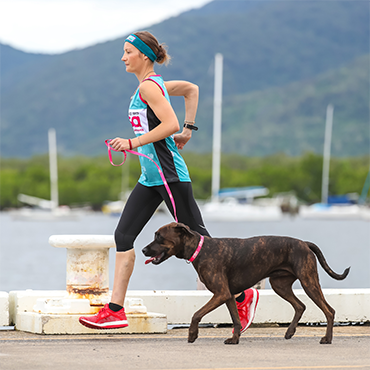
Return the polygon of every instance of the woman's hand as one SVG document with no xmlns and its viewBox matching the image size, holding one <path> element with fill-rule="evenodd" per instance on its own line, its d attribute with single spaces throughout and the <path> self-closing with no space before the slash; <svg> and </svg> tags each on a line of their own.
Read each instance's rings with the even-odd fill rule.
<svg viewBox="0 0 370 370">
<path fill-rule="evenodd" d="M 109 143 L 109 144 L 113 149 L 117 151 L 128 150 L 130 149 L 129 141 L 127 139 L 123 139 L 118 137 L 114 139 L 112 139 Z"/>
<path fill-rule="evenodd" d="M 176 144 L 177 148 L 181 150 L 190 139 L 192 135 L 192 131 L 190 129 L 184 128 L 181 134 L 174 135 L 174 140 Z"/>
</svg>

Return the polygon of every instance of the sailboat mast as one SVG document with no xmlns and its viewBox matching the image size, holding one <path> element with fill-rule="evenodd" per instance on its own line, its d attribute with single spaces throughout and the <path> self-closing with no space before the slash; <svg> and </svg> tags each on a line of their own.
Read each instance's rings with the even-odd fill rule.
<svg viewBox="0 0 370 370">
<path fill-rule="evenodd" d="M 331 147 L 332 130 L 333 120 L 333 112 L 334 108 L 330 103 L 327 107 L 326 118 L 325 138 L 324 145 L 323 164 L 322 183 L 322 193 L 321 191 L 322 196 L 321 203 L 326 204 L 328 203 L 329 174 L 330 165 Z"/>
<path fill-rule="evenodd" d="M 221 134 L 222 112 L 222 95 L 223 73 L 223 55 L 218 52 L 215 56 L 215 68 L 214 91 L 214 111 L 213 134 L 213 144 L 212 167 L 212 201 L 217 202 L 219 198 L 220 180 L 221 154 Z"/>
<path fill-rule="evenodd" d="M 50 128 L 48 132 L 49 150 L 49 161 L 50 177 L 51 191 L 51 195 L 52 209 L 56 209 L 59 205 L 58 184 L 57 158 L 56 132 L 54 128 Z"/>
</svg>

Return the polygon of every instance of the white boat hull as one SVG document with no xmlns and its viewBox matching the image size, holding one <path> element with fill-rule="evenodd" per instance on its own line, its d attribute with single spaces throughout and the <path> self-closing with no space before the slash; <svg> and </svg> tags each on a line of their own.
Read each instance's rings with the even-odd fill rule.
<svg viewBox="0 0 370 370">
<path fill-rule="evenodd" d="M 260 206 L 249 204 L 244 204 L 224 202 L 210 202 L 201 206 L 202 215 L 205 220 L 216 221 L 274 221 L 281 220 L 283 216 L 282 209 L 278 206 Z"/>
<path fill-rule="evenodd" d="M 309 206 L 300 206 L 299 214 L 302 218 L 313 219 L 359 219 L 370 220 L 370 208 L 354 204 L 352 205 L 332 205 L 318 204 L 314 204 Z"/>
<path fill-rule="evenodd" d="M 50 210 L 34 209 L 22 208 L 24 209 L 15 210 L 10 212 L 11 216 L 14 220 L 33 221 L 63 221 L 61 220 L 70 221 L 77 220 L 80 218 L 81 214 L 78 212 L 71 211 L 69 208 L 65 209 L 59 208 L 52 211 Z"/>
</svg>

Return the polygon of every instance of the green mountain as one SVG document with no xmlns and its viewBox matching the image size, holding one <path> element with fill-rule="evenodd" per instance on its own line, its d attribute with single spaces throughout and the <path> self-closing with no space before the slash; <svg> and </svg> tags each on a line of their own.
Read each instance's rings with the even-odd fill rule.
<svg viewBox="0 0 370 370">
<path fill-rule="evenodd" d="M 39 54 L 27 53 L 15 49 L 7 45 L 0 45 L 1 57 L 1 62 L 0 66 L 1 76 L 6 78 L 10 80 L 9 76 L 14 70 L 19 71 L 21 67 L 26 65 L 28 67 L 33 64 L 37 67 L 41 65 L 45 61 L 50 60 L 53 56 L 43 54 Z M 12 77 L 17 79 L 17 74 Z"/>
<path fill-rule="evenodd" d="M 257 156 L 280 152 L 296 155 L 309 150 L 322 153 L 326 105 L 334 104 L 333 155 L 343 156 L 367 154 L 369 147 L 369 20 L 368 3 L 361 1 L 250 1 L 216 0 L 199 9 L 186 12 L 149 28 L 160 40 L 168 45 L 173 62 L 167 67 L 156 67 L 156 71 L 168 79 L 187 79 L 200 85 L 201 97 L 197 122 L 201 128 L 193 137 L 186 150 L 209 152 L 212 146 L 213 94 L 214 53 L 220 52 L 224 54 L 223 115 L 223 151 Z M 1 157 L 27 156 L 47 152 L 47 128 L 56 127 L 59 153 L 66 155 L 80 154 L 95 155 L 105 152 L 104 139 L 117 136 L 129 137 L 133 135 L 126 113 L 129 98 L 137 85 L 136 77 L 126 73 L 121 58 L 124 37 L 84 49 L 53 56 L 23 53 L 4 45 L 0 45 L 1 65 Z M 182 99 L 177 98 L 172 101 L 180 120 L 184 119 Z"/>
<path fill-rule="evenodd" d="M 329 103 L 334 106 L 332 141 L 331 151 L 334 156 L 359 155 L 368 154 L 370 149 L 369 102 L 369 55 L 365 55 L 340 68 L 323 73 L 314 78 L 292 83 L 282 87 L 274 87 L 254 92 L 227 97 L 224 101 L 223 137 L 222 148 L 223 152 L 230 152 L 229 146 L 231 142 L 240 147 L 243 154 L 250 156 L 262 156 L 279 152 L 297 156 L 303 152 L 314 152 L 322 154 L 324 141 L 326 114 L 326 108 Z M 209 100 L 206 104 L 211 109 L 213 103 Z M 237 117 L 237 123 L 233 117 Z"/>
</svg>

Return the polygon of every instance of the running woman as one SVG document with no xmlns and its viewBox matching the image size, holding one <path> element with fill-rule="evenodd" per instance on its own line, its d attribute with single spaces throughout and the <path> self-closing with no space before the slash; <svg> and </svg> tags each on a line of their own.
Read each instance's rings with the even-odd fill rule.
<svg viewBox="0 0 370 370">
<path fill-rule="evenodd" d="M 210 236 L 204 225 L 200 211 L 193 197 L 192 186 L 187 167 L 179 152 L 190 139 L 193 131 L 198 129 L 195 124 L 199 93 L 198 86 L 186 81 L 174 81 L 164 82 L 161 76 L 154 72 L 154 62 L 167 64 L 170 59 L 164 44 L 160 44 L 152 34 L 146 31 L 141 31 L 130 35 L 125 39 L 123 60 L 127 72 L 135 74 L 140 84 L 131 99 L 129 107 L 129 118 L 135 135 L 133 139 L 116 138 L 110 141 L 111 147 L 117 151 L 127 150 L 135 148 L 155 161 L 161 168 L 174 198 L 178 220 L 202 235 Z M 174 215 L 172 204 L 156 167 L 149 159 L 140 156 L 141 174 L 137 184 L 128 198 L 115 232 L 116 252 L 114 281 L 111 302 L 107 304 L 94 316 L 80 317 L 80 323 L 90 328 L 101 329 L 122 328 L 128 326 L 127 320 L 123 306 L 130 278 L 133 271 L 135 259 L 134 241 L 162 202 L 165 202 L 170 212 Z M 248 328 L 253 320 L 258 300 L 258 290 L 249 289 L 236 296 L 237 305 L 243 332 Z M 170 103 L 170 96 L 184 96 L 185 108 L 185 120 L 182 132 L 175 135 L 179 130 L 179 122 Z"/>
</svg>

